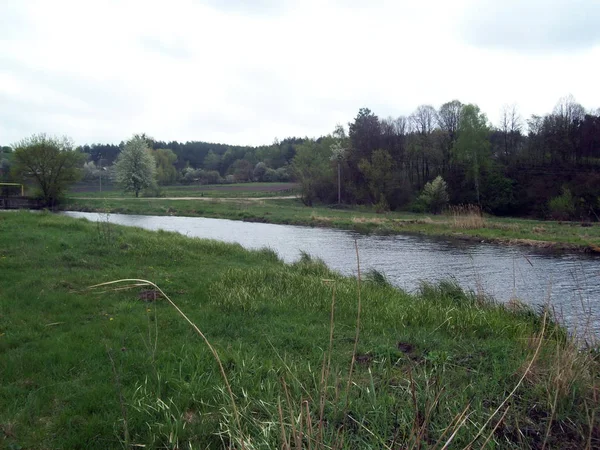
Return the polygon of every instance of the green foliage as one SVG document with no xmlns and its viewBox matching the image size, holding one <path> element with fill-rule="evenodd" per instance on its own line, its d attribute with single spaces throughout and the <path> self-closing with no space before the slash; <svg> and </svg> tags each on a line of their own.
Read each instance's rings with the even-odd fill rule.
<svg viewBox="0 0 600 450">
<path fill-rule="evenodd" d="M 327 138 L 319 142 L 312 140 L 308 140 L 296 147 L 296 154 L 294 158 L 292 167 L 294 174 L 300 185 L 302 202 L 309 206 L 318 200 L 322 201 L 326 201 L 335 196 L 335 184 L 334 171 L 331 162 L 331 139 Z"/>
<path fill-rule="evenodd" d="M 233 173 L 234 178 L 236 182 L 247 182 L 252 181 L 254 167 L 252 163 L 244 159 L 238 159 L 231 165 L 230 169 Z"/>
<path fill-rule="evenodd" d="M 83 154 L 73 149 L 73 145 L 69 138 L 65 137 L 61 138 L 50 137 L 44 134 L 39 134 L 23 140 L 14 145 L 14 163 L 12 170 L 15 178 L 19 180 L 31 180 L 35 185 L 44 204 L 48 206 L 54 206 L 68 187 L 80 179 L 82 175 L 81 168 L 85 159 Z"/>
<path fill-rule="evenodd" d="M 204 159 L 203 164 L 204 169 L 209 170 L 214 170 L 218 171 L 220 168 L 221 162 L 221 158 L 219 154 L 217 154 L 212 150 L 210 150 L 207 155 Z"/>
<path fill-rule="evenodd" d="M 156 180 L 159 185 L 166 185 L 173 184 L 177 179 L 177 170 L 174 165 L 177 161 L 177 156 L 171 149 L 157 149 L 152 152 L 156 162 Z"/>
<path fill-rule="evenodd" d="M 265 176 L 268 169 L 267 165 L 263 162 L 258 162 L 260 163 L 257 163 L 253 171 L 253 177 L 254 181 L 256 181 L 260 182 L 265 181 Z"/>
<path fill-rule="evenodd" d="M 155 183 L 156 163 L 146 140 L 143 136 L 135 136 L 125 143 L 125 145 L 115 163 L 116 181 L 120 184 L 125 192 L 133 192 L 137 198 L 142 190 L 151 186 Z"/>
<path fill-rule="evenodd" d="M 557 220 L 570 220 L 574 218 L 576 209 L 575 200 L 568 188 L 564 187 L 563 186 L 561 195 L 553 198 L 549 200 L 548 205 L 551 218 Z"/>
<path fill-rule="evenodd" d="M 190 167 L 185 167 L 182 172 L 182 183 L 187 184 L 197 183 L 202 185 L 211 184 L 218 184 L 224 182 L 220 175 L 218 171 L 209 171 L 201 169 L 194 169 Z"/>
<path fill-rule="evenodd" d="M 485 173 L 482 182 L 481 203 L 485 206 L 485 210 L 497 215 L 508 215 L 513 211 L 517 204 L 517 200 L 515 194 L 515 181 L 503 175 L 500 169 L 496 167 Z"/>
<path fill-rule="evenodd" d="M 390 210 L 390 206 L 383 193 L 381 193 L 380 196 L 379 200 L 375 205 L 375 211 L 378 213 L 382 213 L 387 212 Z"/>
<path fill-rule="evenodd" d="M 392 197 L 395 181 L 395 163 L 389 152 L 380 149 L 373 152 L 372 156 L 370 161 L 366 159 L 361 160 L 358 166 L 367 181 L 372 201 L 380 201 L 383 196 L 387 204 L 387 199 Z"/>
<path fill-rule="evenodd" d="M 433 181 L 426 184 L 420 196 L 420 200 L 431 213 L 438 214 L 447 206 L 449 199 L 446 182 L 442 178 L 441 176 L 437 176 Z"/>
<path fill-rule="evenodd" d="M 477 202 L 480 203 L 480 181 L 483 171 L 489 166 L 491 159 L 489 136 L 490 131 L 487 122 L 487 118 L 485 114 L 481 112 L 478 106 L 471 104 L 463 106 L 461 114 L 459 129 L 459 136 L 453 149 L 455 161 L 462 164 L 466 167 L 467 177 L 473 182 L 475 189 Z"/>
</svg>

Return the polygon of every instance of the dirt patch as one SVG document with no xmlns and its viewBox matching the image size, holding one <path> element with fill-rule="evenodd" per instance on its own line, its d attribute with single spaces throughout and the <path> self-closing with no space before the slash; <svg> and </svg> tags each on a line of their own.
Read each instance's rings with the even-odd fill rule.
<svg viewBox="0 0 600 450">
<path fill-rule="evenodd" d="M 370 365 L 374 358 L 371 354 L 359 354 L 356 356 L 356 360 L 357 364 L 362 365 Z"/>
<path fill-rule="evenodd" d="M 145 302 L 152 302 L 162 297 L 162 295 L 160 292 L 153 290 L 144 290 L 140 292 L 139 291 L 138 298 L 141 300 Z"/>
<path fill-rule="evenodd" d="M 402 352 L 402 353 L 409 354 L 413 352 L 414 348 L 415 347 L 411 344 L 407 342 L 398 342 L 397 345 L 398 350 Z"/>
</svg>

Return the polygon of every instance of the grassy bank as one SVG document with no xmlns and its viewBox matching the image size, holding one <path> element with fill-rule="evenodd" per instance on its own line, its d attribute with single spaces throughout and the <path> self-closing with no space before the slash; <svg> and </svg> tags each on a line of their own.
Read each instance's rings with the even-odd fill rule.
<svg viewBox="0 0 600 450">
<path fill-rule="evenodd" d="M 425 286 L 415 296 L 393 289 L 375 274 L 359 286 L 356 279 L 340 277 L 309 257 L 287 267 L 269 250 L 248 252 L 238 246 L 44 214 L 0 213 L 0 447 L 15 448 L 162 448 L 440 448 L 451 439 L 450 448 L 516 448 L 590 448 L 600 446 L 598 422 L 597 363 L 589 351 L 579 351 L 565 339 L 565 333 L 525 308 L 496 306 L 451 285 Z M 155 301 L 141 288 L 100 293 L 83 289 L 96 283 L 124 278 L 140 278 L 155 281 L 204 334 L 215 348 L 234 397 L 233 405 L 218 363 L 202 339 L 164 298 Z M 357 316 L 360 334 L 356 342 Z"/>
<path fill-rule="evenodd" d="M 123 199 L 91 199 L 67 199 L 63 207 L 71 210 L 140 214 L 198 216 L 286 224 L 331 227 L 367 232 L 384 233 L 417 233 L 466 239 L 493 241 L 503 243 L 579 251 L 600 252 L 600 225 L 594 224 L 567 223 L 507 218 L 481 217 L 470 215 L 431 215 L 396 212 L 378 215 L 371 208 L 355 207 L 348 209 L 336 209 L 325 207 L 306 207 L 298 200 L 221 200 L 217 198 L 209 200 Z"/>
<path fill-rule="evenodd" d="M 298 185 L 295 183 L 263 183 L 256 182 L 252 183 L 240 183 L 208 185 L 183 185 L 161 186 L 159 192 L 161 197 L 198 197 L 227 198 L 241 198 L 274 197 L 292 195 L 297 191 Z M 119 188 L 113 185 L 106 187 L 103 191 L 99 191 L 99 185 L 86 183 L 74 186 L 70 195 L 81 198 L 121 198 L 134 197 L 131 193 L 127 195 Z M 147 196 L 156 196 L 152 193 L 146 193 Z"/>
</svg>

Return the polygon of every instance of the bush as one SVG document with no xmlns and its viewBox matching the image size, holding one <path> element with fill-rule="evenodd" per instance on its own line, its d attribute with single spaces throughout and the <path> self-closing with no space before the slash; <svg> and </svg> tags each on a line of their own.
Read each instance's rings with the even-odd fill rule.
<svg viewBox="0 0 600 450">
<path fill-rule="evenodd" d="M 163 197 L 165 196 L 163 189 L 155 182 L 148 186 L 142 193 L 142 197 L 150 198 Z"/>
<path fill-rule="evenodd" d="M 66 137 L 60 138 L 51 137 L 39 133 L 17 143 L 14 149 L 14 163 L 12 170 L 15 180 L 30 180 L 35 184 L 39 197 L 46 206 L 54 206 L 69 187 L 81 178 L 81 168 L 85 158 L 83 153 L 75 150 L 70 139 Z"/>
<path fill-rule="evenodd" d="M 203 185 L 208 184 L 218 184 L 224 182 L 218 171 L 213 170 L 193 169 L 188 167 L 183 169 L 181 181 L 184 184 L 198 183 Z"/>
<path fill-rule="evenodd" d="M 379 195 L 381 196 L 380 197 L 379 201 L 375 206 L 376 213 L 384 213 L 389 211 L 390 209 L 389 203 L 387 201 L 383 193 Z"/>
<path fill-rule="evenodd" d="M 256 165 L 253 172 L 253 179 L 260 182 L 265 181 L 265 175 L 268 169 L 267 165 L 263 162 L 260 162 L 256 164 Z"/>
<path fill-rule="evenodd" d="M 561 195 L 553 198 L 549 200 L 548 205 L 551 218 L 555 220 L 570 220 L 574 218 L 575 214 L 575 200 L 572 195 L 570 189 L 563 187 Z"/>
<path fill-rule="evenodd" d="M 434 214 L 438 214 L 447 206 L 449 199 L 446 182 L 442 178 L 441 176 L 437 176 L 433 181 L 426 184 L 420 196 L 420 199 L 428 210 L 430 212 Z"/>
</svg>

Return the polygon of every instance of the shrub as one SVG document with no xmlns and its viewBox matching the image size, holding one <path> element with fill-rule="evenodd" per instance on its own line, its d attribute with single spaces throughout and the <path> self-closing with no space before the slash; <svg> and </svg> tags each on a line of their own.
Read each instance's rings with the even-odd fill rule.
<svg viewBox="0 0 600 450">
<path fill-rule="evenodd" d="M 448 203 L 449 199 L 446 182 L 442 178 L 441 176 L 437 176 L 433 181 L 426 184 L 419 198 L 431 213 L 438 214 L 445 208 Z"/>
<path fill-rule="evenodd" d="M 389 203 L 387 201 L 383 193 L 380 196 L 379 202 L 375 205 L 375 209 L 377 213 L 381 213 L 388 212 L 390 209 Z"/>
<path fill-rule="evenodd" d="M 570 189 L 563 187 L 561 195 L 553 198 L 549 200 L 548 205 L 551 218 L 557 220 L 569 220 L 573 218 L 575 214 L 575 200 L 572 195 Z"/>
</svg>

